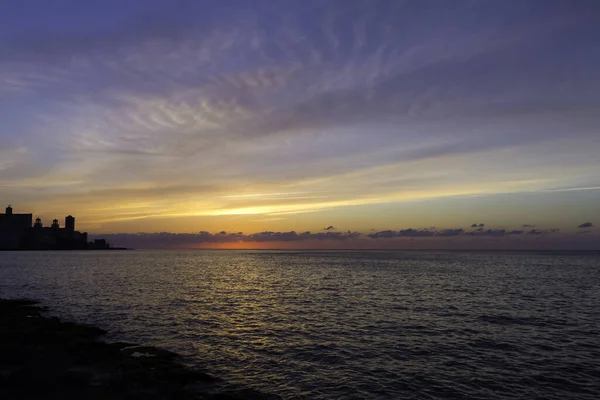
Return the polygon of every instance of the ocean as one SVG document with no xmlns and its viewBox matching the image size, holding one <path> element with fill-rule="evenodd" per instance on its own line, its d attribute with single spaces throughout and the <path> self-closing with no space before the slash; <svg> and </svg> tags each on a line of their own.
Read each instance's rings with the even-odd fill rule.
<svg viewBox="0 0 600 400">
<path fill-rule="evenodd" d="M 248 387 L 293 399 L 600 399 L 600 255 L 593 253 L 379 251 L 375 252 L 158 250 L 154 251 L 55 252 L 0 252 L 0 298 L 35 298 L 60 318 L 95 324 L 109 331 L 108 340 L 121 340 L 163 347 L 181 354 L 187 363 L 203 367 L 232 386 Z"/>
</svg>

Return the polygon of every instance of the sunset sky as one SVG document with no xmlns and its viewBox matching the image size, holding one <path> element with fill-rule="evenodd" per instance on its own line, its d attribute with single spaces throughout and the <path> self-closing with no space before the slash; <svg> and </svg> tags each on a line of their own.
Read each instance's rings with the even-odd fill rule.
<svg viewBox="0 0 600 400">
<path fill-rule="evenodd" d="M 445 1 L 411 0 L 194 1 L 178 0 L 11 0 L 0 3 L 0 202 L 43 218 L 46 224 L 69 213 L 77 217 L 77 229 L 104 236 L 117 244 L 151 247 L 386 248 L 600 248 L 600 0 Z"/>
</svg>

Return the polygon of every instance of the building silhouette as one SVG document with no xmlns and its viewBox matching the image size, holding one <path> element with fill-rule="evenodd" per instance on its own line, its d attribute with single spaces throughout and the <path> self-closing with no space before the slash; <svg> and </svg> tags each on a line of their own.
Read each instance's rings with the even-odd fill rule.
<svg viewBox="0 0 600 400">
<path fill-rule="evenodd" d="M 0 248 L 20 248 L 23 243 L 23 239 L 26 235 L 31 227 L 32 223 L 32 214 L 14 214 L 11 206 L 9 205 L 6 209 L 6 214 L 0 214 Z"/>
<path fill-rule="evenodd" d="M 70 215 L 65 218 L 64 228 L 61 228 L 58 220 L 54 219 L 49 227 L 44 227 L 41 218 L 37 217 L 32 225 L 33 218 L 32 214 L 15 214 L 10 204 L 6 209 L 5 214 L 0 214 L 0 250 L 74 250 L 97 249 L 102 250 L 111 248 L 104 239 L 97 239 L 93 242 L 88 242 L 88 236 L 87 232 L 80 232 L 75 230 L 75 218 Z"/>
<path fill-rule="evenodd" d="M 72 216 L 70 215 L 65 218 L 65 229 L 70 232 L 74 232 L 75 230 L 75 218 Z"/>
</svg>

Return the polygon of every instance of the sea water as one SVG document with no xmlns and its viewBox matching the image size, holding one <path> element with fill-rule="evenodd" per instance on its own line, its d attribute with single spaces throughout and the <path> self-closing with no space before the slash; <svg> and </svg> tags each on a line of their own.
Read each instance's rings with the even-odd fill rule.
<svg viewBox="0 0 600 400">
<path fill-rule="evenodd" d="M 181 354 L 187 362 L 205 369 L 232 384 L 281 395 L 284 399 L 566 399 L 600 399 L 600 256 L 595 253 L 479 252 L 360 252 L 226 251 L 176 251 L 0 252 L 0 297 L 26 297 L 40 300 L 54 314 L 65 319 L 95 324 L 109 331 L 108 340 L 122 340 L 164 347 Z"/>
</svg>

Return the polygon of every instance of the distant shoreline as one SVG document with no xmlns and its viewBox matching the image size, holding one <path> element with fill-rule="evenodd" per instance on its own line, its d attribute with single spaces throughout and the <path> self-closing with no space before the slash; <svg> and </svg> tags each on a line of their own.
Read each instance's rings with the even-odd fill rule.
<svg viewBox="0 0 600 400">
<path fill-rule="evenodd" d="M 86 252 L 91 251 L 110 251 L 117 250 L 115 251 L 130 250 L 135 250 L 131 248 L 119 247 L 114 248 L 94 249 L 0 249 L 0 251 L 21 252 L 29 252 L 42 251 L 40 252 L 54 251 L 69 252 L 82 251 Z"/>
</svg>

